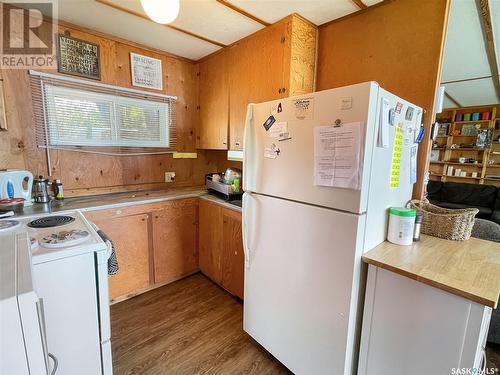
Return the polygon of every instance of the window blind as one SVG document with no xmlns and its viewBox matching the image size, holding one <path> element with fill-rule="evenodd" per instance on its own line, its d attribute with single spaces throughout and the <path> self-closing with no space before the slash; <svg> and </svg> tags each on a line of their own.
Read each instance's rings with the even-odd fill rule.
<svg viewBox="0 0 500 375">
<path fill-rule="evenodd" d="M 37 145 L 44 148 L 64 149 L 74 151 L 120 155 L 138 155 L 175 152 L 177 139 L 175 108 L 176 97 L 81 80 L 68 77 L 31 71 L 30 75 Z"/>
</svg>

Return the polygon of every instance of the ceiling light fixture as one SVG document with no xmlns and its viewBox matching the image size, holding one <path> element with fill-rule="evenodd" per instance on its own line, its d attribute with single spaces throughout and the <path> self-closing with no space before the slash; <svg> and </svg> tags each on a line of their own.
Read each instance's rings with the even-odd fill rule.
<svg viewBox="0 0 500 375">
<path fill-rule="evenodd" d="M 148 17 L 153 21 L 160 24 L 167 24 L 173 22 L 177 17 L 179 13 L 179 0 L 140 0 L 143 9 Z"/>
</svg>

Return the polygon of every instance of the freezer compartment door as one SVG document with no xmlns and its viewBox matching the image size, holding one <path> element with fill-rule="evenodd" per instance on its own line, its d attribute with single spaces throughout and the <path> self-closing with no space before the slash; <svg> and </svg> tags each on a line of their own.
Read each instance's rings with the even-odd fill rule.
<svg viewBox="0 0 500 375">
<path fill-rule="evenodd" d="M 366 212 L 366 197 L 371 161 L 377 106 L 378 86 L 374 81 L 341 88 L 328 90 L 249 106 L 245 131 L 244 164 L 244 190 L 257 193 L 358 213 Z M 360 157 L 359 190 L 335 187 L 315 186 L 314 179 L 315 152 L 314 147 L 314 128 L 321 126 L 334 125 L 337 119 L 344 124 L 355 122 L 361 122 Z M 267 131 L 264 126 L 271 113 L 276 121 Z M 280 141 L 279 130 L 287 130 L 289 139 Z"/>
<path fill-rule="evenodd" d="M 244 245 L 246 260 L 245 275 L 244 330 L 296 374 L 334 374 L 349 373 L 352 365 L 359 286 L 361 239 L 364 216 L 344 213 L 332 210 L 259 195 L 245 193 L 243 203 Z"/>
</svg>

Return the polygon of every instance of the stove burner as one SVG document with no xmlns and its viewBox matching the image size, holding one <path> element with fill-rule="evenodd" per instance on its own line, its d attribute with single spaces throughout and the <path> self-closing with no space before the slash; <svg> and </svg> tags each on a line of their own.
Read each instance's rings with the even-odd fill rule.
<svg viewBox="0 0 500 375">
<path fill-rule="evenodd" d="M 20 224 L 20 222 L 16 220 L 0 220 L 0 231 L 2 231 L 12 229 L 18 227 Z"/>
<path fill-rule="evenodd" d="M 71 223 L 75 220 L 75 218 L 70 216 L 46 216 L 48 217 L 44 217 L 37 219 L 36 219 L 27 224 L 29 226 L 27 227 L 36 228 L 44 228 L 55 227 Z"/>
</svg>

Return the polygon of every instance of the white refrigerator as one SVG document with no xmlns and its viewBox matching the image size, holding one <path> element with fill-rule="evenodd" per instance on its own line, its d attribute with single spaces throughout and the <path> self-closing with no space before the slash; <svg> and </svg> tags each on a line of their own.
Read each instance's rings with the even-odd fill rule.
<svg viewBox="0 0 500 375">
<path fill-rule="evenodd" d="M 356 371 L 364 282 L 361 270 L 361 255 L 385 240 L 387 223 L 387 207 L 403 206 L 411 197 L 416 171 L 416 154 L 422 115 L 422 109 L 382 89 L 376 82 L 369 82 L 263 103 L 249 105 L 245 130 L 244 156 L 243 237 L 245 257 L 244 330 L 295 374 L 350 374 Z"/>
</svg>

